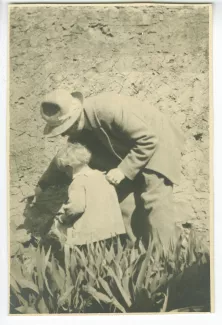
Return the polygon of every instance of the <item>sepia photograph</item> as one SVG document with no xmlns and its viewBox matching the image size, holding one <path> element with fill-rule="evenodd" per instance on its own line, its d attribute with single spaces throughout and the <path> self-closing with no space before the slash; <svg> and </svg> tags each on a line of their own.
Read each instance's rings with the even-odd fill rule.
<svg viewBox="0 0 222 325">
<path fill-rule="evenodd" d="M 212 4 L 176 4 L 133 3 L 129 4 L 8 4 L 9 53 L 8 112 L 8 153 L 9 219 L 8 223 L 9 293 L 9 315 L 90 314 L 209 313 L 213 311 L 213 275 L 212 271 L 213 251 L 212 129 L 211 59 L 212 53 Z"/>
</svg>

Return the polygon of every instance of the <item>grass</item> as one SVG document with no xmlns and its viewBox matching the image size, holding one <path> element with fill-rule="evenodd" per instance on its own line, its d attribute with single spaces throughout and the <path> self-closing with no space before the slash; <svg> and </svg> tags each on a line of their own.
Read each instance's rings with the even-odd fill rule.
<svg viewBox="0 0 222 325">
<path fill-rule="evenodd" d="M 151 242 L 147 250 L 140 242 L 133 246 L 127 244 L 123 245 L 118 237 L 107 246 L 105 242 L 88 245 L 83 249 L 76 247 L 71 249 L 64 244 L 61 260 L 50 247 L 46 250 L 43 245 L 36 247 L 31 245 L 26 248 L 22 247 L 11 260 L 10 305 L 10 313 L 30 314 L 47 313 L 104 313 L 167 312 L 197 312 L 210 311 L 210 269 L 209 252 L 203 245 L 203 241 L 197 237 L 195 233 L 191 231 L 184 248 L 182 236 L 176 245 L 171 245 L 166 255 L 160 243 Z"/>
</svg>

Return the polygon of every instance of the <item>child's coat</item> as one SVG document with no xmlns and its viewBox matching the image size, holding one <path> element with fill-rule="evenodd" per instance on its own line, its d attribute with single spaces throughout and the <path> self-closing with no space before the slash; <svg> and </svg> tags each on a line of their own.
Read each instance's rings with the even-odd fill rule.
<svg viewBox="0 0 222 325">
<path fill-rule="evenodd" d="M 110 238 L 117 235 L 125 233 L 125 228 L 115 188 L 107 181 L 104 174 L 97 170 L 91 170 L 84 173 L 80 173 L 74 176 L 68 192 L 69 196 L 69 211 L 76 215 L 80 215 L 79 219 L 73 223 L 73 227 L 67 228 L 67 245 L 82 245 Z"/>
</svg>

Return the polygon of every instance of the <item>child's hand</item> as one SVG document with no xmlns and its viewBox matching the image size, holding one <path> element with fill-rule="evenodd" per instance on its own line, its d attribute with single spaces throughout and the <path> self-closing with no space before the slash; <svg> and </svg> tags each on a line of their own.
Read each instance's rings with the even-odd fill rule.
<svg viewBox="0 0 222 325">
<path fill-rule="evenodd" d="M 73 213 L 72 206 L 69 202 L 69 204 L 63 204 L 63 205 L 57 213 L 56 218 L 57 221 L 61 224 L 65 224 L 69 223 L 70 217 Z"/>
<path fill-rule="evenodd" d="M 111 170 L 107 173 L 106 177 L 109 182 L 113 185 L 118 185 L 125 177 L 125 176 L 120 169 L 116 168 Z"/>
<path fill-rule="evenodd" d="M 61 215 L 65 213 L 64 208 L 65 204 L 63 204 L 59 211 L 58 210 L 57 215 Z"/>
<path fill-rule="evenodd" d="M 65 230 L 64 232 L 65 229 L 63 225 L 56 219 L 55 219 L 50 231 L 49 231 L 48 235 L 51 237 L 56 238 L 54 239 L 60 240 L 58 241 L 62 244 L 64 244 L 66 240 Z"/>
<path fill-rule="evenodd" d="M 76 213 L 76 212 L 72 204 L 71 203 L 67 203 L 69 204 L 66 204 L 62 207 L 64 207 L 64 212 L 66 216 L 71 216 Z"/>
</svg>

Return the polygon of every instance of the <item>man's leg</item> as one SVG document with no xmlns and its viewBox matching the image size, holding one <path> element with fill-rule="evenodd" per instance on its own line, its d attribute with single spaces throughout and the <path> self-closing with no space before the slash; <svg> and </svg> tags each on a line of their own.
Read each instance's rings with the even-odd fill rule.
<svg viewBox="0 0 222 325">
<path fill-rule="evenodd" d="M 134 214 L 137 209 L 136 208 L 134 194 L 133 182 L 127 179 L 124 179 L 116 188 L 117 193 L 121 211 L 125 226 L 126 232 L 129 238 L 132 242 L 135 242 L 137 235 L 136 229 L 137 228 L 133 229 L 132 220 Z"/>
<path fill-rule="evenodd" d="M 177 231 L 178 229 L 176 226 L 176 217 L 174 208 L 173 197 L 173 184 L 167 179 L 163 176 L 159 174 L 149 170 L 145 170 L 142 174 L 139 175 L 136 181 L 136 194 L 137 200 L 141 200 L 136 204 L 141 204 L 143 208 L 143 224 L 141 236 L 147 246 L 149 239 L 155 240 L 159 238 L 163 245 L 164 250 L 168 250 L 170 242 L 170 240 L 176 240 L 178 235 Z"/>
</svg>

